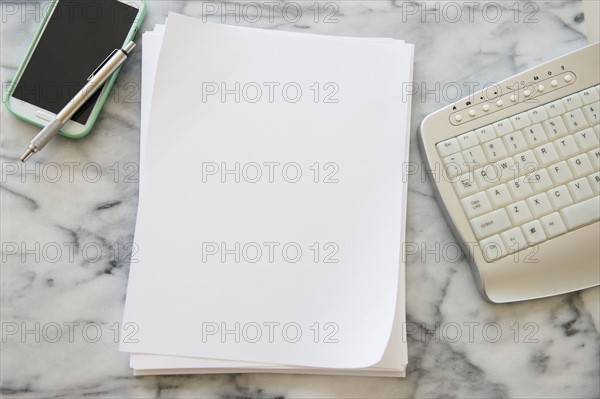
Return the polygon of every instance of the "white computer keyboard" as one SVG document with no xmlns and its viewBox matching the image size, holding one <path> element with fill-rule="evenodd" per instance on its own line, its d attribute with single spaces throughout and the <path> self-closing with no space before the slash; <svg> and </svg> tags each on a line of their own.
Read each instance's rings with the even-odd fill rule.
<svg viewBox="0 0 600 399">
<path fill-rule="evenodd" d="M 597 285 L 600 281 L 600 128 L 599 45 L 596 44 L 518 75 L 499 84 L 506 92 L 499 90 L 491 99 L 483 92 L 437 112 L 425 119 L 420 129 L 422 149 L 430 168 L 441 164 L 444 174 L 434 183 L 452 227 L 470 258 L 480 287 L 486 298 L 496 302 L 522 300 L 558 294 Z"/>
</svg>

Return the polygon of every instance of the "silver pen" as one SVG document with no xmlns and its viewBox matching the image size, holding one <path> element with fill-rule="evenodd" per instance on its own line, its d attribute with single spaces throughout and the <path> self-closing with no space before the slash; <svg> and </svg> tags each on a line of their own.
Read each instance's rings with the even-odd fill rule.
<svg viewBox="0 0 600 399">
<path fill-rule="evenodd" d="M 137 45 L 131 40 L 126 46 L 121 49 L 114 50 L 96 70 L 90 76 L 87 83 L 61 111 L 56 116 L 51 122 L 34 137 L 26 151 L 21 158 L 22 163 L 27 161 L 31 156 L 44 148 L 59 132 L 62 128 L 71 118 L 85 103 L 112 75 L 127 59 L 129 54 Z"/>
</svg>

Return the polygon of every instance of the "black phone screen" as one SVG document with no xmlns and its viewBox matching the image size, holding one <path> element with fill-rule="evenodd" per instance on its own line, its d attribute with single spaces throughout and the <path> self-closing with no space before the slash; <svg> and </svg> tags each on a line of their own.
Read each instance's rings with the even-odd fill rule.
<svg viewBox="0 0 600 399">
<path fill-rule="evenodd" d="M 129 33 L 137 15 L 139 9 L 115 0 L 59 0 L 46 26 L 12 95 L 16 98 L 57 114 L 75 95 L 87 83 L 87 79 L 114 49 L 121 48 Z M 85 125 L 101 92 L 100 89 L 71 119 Z"/>
</svg>

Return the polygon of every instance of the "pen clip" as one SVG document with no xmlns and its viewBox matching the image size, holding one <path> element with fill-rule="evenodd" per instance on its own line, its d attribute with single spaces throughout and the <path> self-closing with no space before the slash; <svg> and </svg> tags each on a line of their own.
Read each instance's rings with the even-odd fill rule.
<svg viewBox="0 0 600 399">
<path fill-rule="evenodd" d="M 87 79 L 88 82 L 92 80 L 93 78 L 98 72 L 111 58 L 116 52 L 121 51 L 118 49 L 116 49 L 112 51 L 106 58 L 92 73 Z"/>
</svg>

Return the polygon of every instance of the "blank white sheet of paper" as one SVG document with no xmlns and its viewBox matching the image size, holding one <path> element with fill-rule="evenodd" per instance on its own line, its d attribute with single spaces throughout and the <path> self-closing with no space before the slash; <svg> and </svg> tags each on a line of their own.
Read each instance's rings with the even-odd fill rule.
<svg viewBox="0 0 600 399">
<path fill-rule="evenodd" d="M 122 350 L 133 352 L 315 367 L 358 368 L 377 364 L 387 347 L 395 311 L 402 236 L 404 191 L 401 164 L 405 160 L 407 108 L 403 84 L 411 81 L 410 66 L 393 46 L 307 38 L 281 37 L 257 30 L 241 36 L 219 26 L 172 14 L 166 31 L 154 89 L 147 151 L 145 155 L 136 239 L 139 263 L 132 265 L 125 320 L 139 325 L 139 343 L 122 343 Z M 237 87 L 264 87 L 263 98 L 253 103 L 255 92 L 235 92 Z M 191 36 L 200 38 L 191 47 L 179 45 Z M 328 343 L 323 336 L 335 331 L 334 338 Z M 241 340 L 235 342 L 237 324 Z M 323 103 L 325 95 L 336 102 Z M 259 331 L 265 338 L 256 341 Z"/>
</svg>

